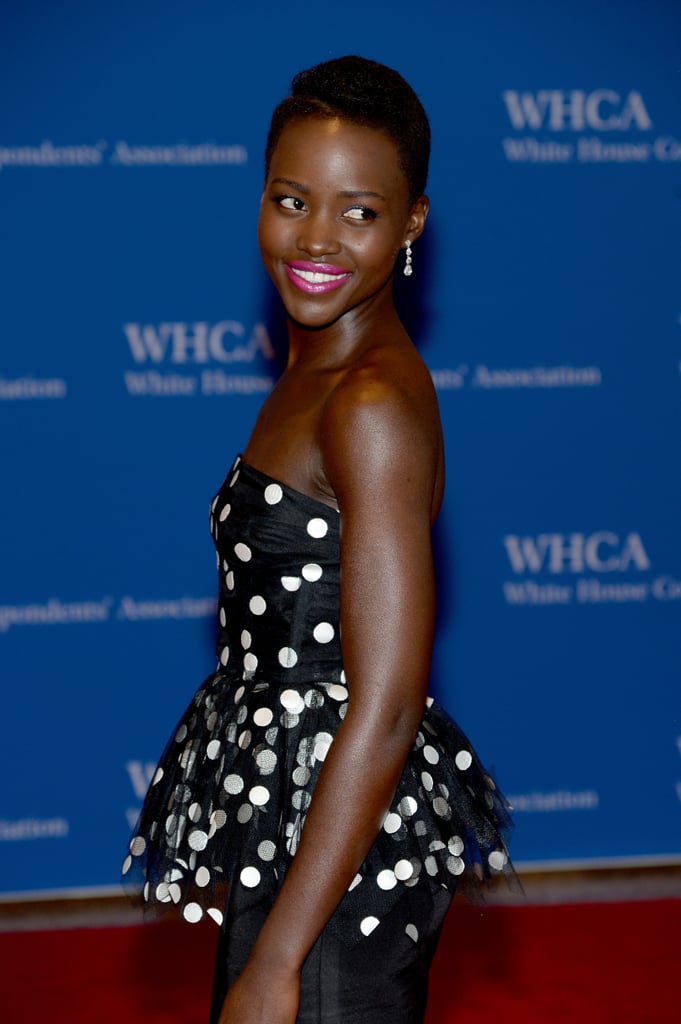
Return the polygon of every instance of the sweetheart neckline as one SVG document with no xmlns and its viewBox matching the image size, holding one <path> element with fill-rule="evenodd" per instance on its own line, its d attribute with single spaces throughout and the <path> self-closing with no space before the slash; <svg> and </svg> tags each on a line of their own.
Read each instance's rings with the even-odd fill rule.
<svg viewBox="0 0 681 1024">
<path fill-rule="evenodd" d="M 242 454 L 239 453 L 233 466 L 232 472 L 243 467 L 249 472 L 262 479 L 279 486 L 290 494 L 307 501 L 332 513 L 340 514 L 340 510 L 312 496 L 261 470 L 251 464 L 244 459 Z"/>
</svg>

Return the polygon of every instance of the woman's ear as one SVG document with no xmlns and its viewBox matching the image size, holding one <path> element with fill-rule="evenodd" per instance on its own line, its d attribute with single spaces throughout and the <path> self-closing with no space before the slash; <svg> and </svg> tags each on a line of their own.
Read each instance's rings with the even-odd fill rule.
<svg viewBox="0 0 681 1024">
<path fill-rule="evenodd" d="M 413 241 L 421 235 L 424 229 L 426 220 L 429 210 L 429 200 L 427 196 L 423 195 L 416 200 L 411 209 L 407 223 L 405 236 Z"/>
</svg>

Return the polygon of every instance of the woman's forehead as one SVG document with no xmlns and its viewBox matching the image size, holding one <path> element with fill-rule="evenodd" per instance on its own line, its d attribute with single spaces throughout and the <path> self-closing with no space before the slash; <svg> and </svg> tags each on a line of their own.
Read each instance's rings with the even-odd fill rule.
<svg viewBox="0 0 681 1024">
<path fill-rule="evenodd" d="M 270 180 L 278 176 L 290 177 L 296 167 L 296 180 L 323 178 L 333 179 L 337 185 L 345 177 L 363 181 L 368 189 L 370 182 L 381 182 L 384 189 L 406 188 L 406 180 L 402 170 L 396 145 L 386 133 L 378 129 L 335 117 L 324 118 L 311 117 L 292 121 L 284 128 L 272 156 L 269 176 Z"/>
</svg>

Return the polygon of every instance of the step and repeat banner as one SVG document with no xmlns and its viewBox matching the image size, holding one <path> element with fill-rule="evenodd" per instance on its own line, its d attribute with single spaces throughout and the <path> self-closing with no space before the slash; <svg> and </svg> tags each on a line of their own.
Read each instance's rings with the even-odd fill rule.
<svg viewBox="0 0 681 1024">
<path fill-rule="evenodd" d="M 0 656 L 2 683 L 0 894 L 114 889 L 132 824 L 162 745 L 196 686 L 214 667 L 215 560 L 207 524 L 209 504 L 282 366 L 286 324 L 259 260 L 255 234 L 268 118 L 297 69 L 353 51 L 395 66 L 413 83 L 431 117 L 434 140 L 428 230 L 414 247 L 412 278 L 396 281 L 400 309 L 438 389 L 447 443 L 448 493 L 435 535 L 440 597 L 432 691 L 469 733 L 516 807 L 513 854 L 521 867 L 681 861 L 681 300 L 678 238 L 681 225 L 680 10 L 674 3 L 505 1 L 348 4 L 307 17 L 273 3 L 80 4 L 6 0 L 1 9 L 0 116 Z"/>
</svg>

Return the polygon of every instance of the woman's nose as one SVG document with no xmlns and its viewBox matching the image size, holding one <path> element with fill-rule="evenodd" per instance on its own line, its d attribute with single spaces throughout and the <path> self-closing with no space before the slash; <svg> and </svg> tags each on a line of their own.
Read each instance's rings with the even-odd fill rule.
<svg viewBox="0 0 681 1024">
<path fill-rule="evenodd" d="M 318 257 L 327 254 L 340 252 L 340 243 L 337 237 L 336 227 L 334 219 L 320 214 L 315 216 L 308 216 L 301 226 L 297 241 L 297 247 L 311 256 Z"/>
</svg>

